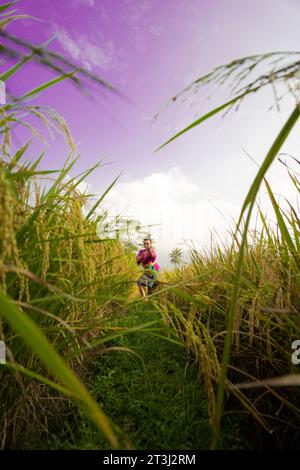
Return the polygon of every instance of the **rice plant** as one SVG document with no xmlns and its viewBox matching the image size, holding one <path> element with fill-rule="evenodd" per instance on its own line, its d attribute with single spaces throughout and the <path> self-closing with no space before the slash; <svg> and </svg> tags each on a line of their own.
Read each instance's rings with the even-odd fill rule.
<svg viewBox="0 0 300 470">
<path fill-rule="evenodd" d="M 298 270 L 299 251 L 297 247 L 299 242 L 299 226 L 296 222 L 295 208 L 291 206 L 289 212 L 278 207 L 270 187 L 266 182 L 279 224 L 272 228 L 259 208 L 259 213 L 263 229 L 250 231 L 242 263 L 239 293 L 231 331 L 231 350 L 225 382 L 224 416 L 245 411 L 258 423 L 258 428 L 248 422 L 243 431 L 253 445 L 260 445 L 257 438 L 260 426 L 275 440 L 277 447 L 288 447 L 293 438 L 298 446 L 297 436 L 300 428 L 299 387 L 299 374 L 291 359 L 292 352 L 291 343 L 300 337 Z M 202 253 L 190 251 L 190 265 L 181 270 L 168 272 L 165 279 L 171 286 L 184 281 L 180 287 L 175 287 L 160 294 L 159 303 L 164 306 L 164 316 L 173 327 L 197 360 L 209 400 L 210 421 L 213 428 L 218 425 L 217 392 L 222 366 L 222 354 L 228 329 L 228 320 L 236 276 L 236 268 L 241 246 L 238 242 L 232 247 L 224 247 L 216 242 L 216 251 Z"/>
<path fill-rule="evenodd" d="M 300 53 L 283 52 L 243 58 L 226 65 L 218 67 L 212 72 L 198 79 L 170 101 L 175 101 L 183 93 L 209 83 L 223 84 L 231 79 L 230 90 L 234 97 L 202 116 L 162 144 L 158 150 L 214 115 L 241 102 L 248 94 L 258 92 L 262 87 L 283 84 L 295 99 L 295 107 L 270 148 L 249 190 L 241 210 L 240 216 L 232 235 L 232 245 L 230 249 L 219 246 L 205 259 L 195 251 L 191 252 L 192 264 L 187 270 L 191 277 L 186 283 L 184 291 L 173 290 L 181 300 L 170 299 L 173 313 L 170 320 L 192 348 L 199 361 L 210 402 L 211 423 L 214 430 L 212 448 L 217 447 L 220 436 L 220 426 L 224 403 L 225 393 L 230 391 L 262 425 L 268 432 L 273 432 L 264 418 L 264 412 L 258 412 L 256 408 L 257 397 L 253 401 L 240 391 L 245 387 L 232 383 L 232 371 L 244 373 L 244 378 L 260 380 L 261 385 L 265 384 L 267 390 L 261 396 L 271 395 L 276 398 L 287 413 L 293 413 L 293 419 L 299 419 L 298 392 L 293 388 L 289 399 L 284 392 L 279 394 L 270 387 L 267 379 L 291 371 L 290 342 L 299 336 L 298 296 L 299 292 L 299 230 L 297 210 L 290 205 L 289 212 L 283 214 L 266 179 L 267 172 L 299 118 L 299 60 L 282 65 L 282 61 Z M 249 228 L 258 193 L 264 181 L 276 216 L 277 228 L 275 232 L 267 225 L 262 213 L 263 232 L 253 235 L 249 245 Z M 251 81 L 249 76 L 264 60 L 275 59 L 269 70 Z M 247 361 L 235 364 L 234 355 L 240 355 L 241 340 L 246 346 L 242 353 Z M 276 378 L 274 383 L 298 384 L 298 376 L 291 374 L 287 383 Z M 272 409 L 273 401 L 269 400 L 267 417 L 277 416 L 278 410 Z M 290 175 L 292 183 L 298 188 L 298 182 L 294 175 Z M 194 335 L 201 344 L 201 352 L 197 350 Z M 175 272 L 175 281 L 180 280 L 181 274 Z M 275 87 L 274 96 L 278 105 L 278 97 Z M 268 364 L 267 368 L 261 366 L 261 360 Z M 288 418 L 281 420 L 289 427 Z M 202 363 L 205 351 L 206 364 Z M 255 358 L 255 363 L 251 363 L 251 357 Z"/>
<path fill-rule="evenodd" d="M 26 92 L 20 97 L 11 97 L 1 108 L 0 132 L 2 137 L 0 167 L 0 338 L 6 345 L 7 363 L 1 367 L 0 447 L 7 448 L 19 447 L 22 435 L 41 432 L 48 433 L 48 420 L 56 409 L 57 413 L 66 407 L 72 410 L 72 403 L 82 409 L 108 439 L 112 447 L 131 446 L 130 441 L 120 441 L 118 436 L 120 432 L 105 414 L 90 394 L 79 377 L 83 370 L 83 358 L 95 348 L 104 349 L 106 342 L 111 340 L 110 330 L 106 330 L 105 319 L 113 309 L 121 308 L 121 301 L 131 293 L 135 268 L 134 257 L 118 240 L 100 239 L 97 235 L 97 227 L 104 222 L 105 215 L 99 210 L 102 200 L 118 178 L 93 203 L 89 201 L 90 196 L 79 191 L 79 183 L 93 171 L 103 166 L 100 162 L 80 175 L 70 176 L 78 159 L 77 150 L 64 118 L 51 109 L 34 106 L 30 102 L 35 96 L 66 79 L 76 79 L 76 83 L 82 83 L 75 75 L 85 71 L 76 69 L 68 62 L 73 71 L 59 70 L 60 75 Z M 50 129 L 58 130 L 66 137 L 69 144 L 69 154 L 62 169 L 57 170 L 39 171 L 39 165 L 46 150 L 34 161 L 26 158 L 34 138 L 39 138 L 39 132 L 30 126 L 21 114 L 25 110 L 36 116 Z M 53 58 L 64 63 L 62 57 L 45 52 L 45 45 L 33 51 L 0 75 L 0 79 L 6 82 L 34 56 L 48 60 L 47 66 Z M 12 125 L 22 125 L 30 128 L 32 135 L 29 141 L 16 151 L 12 151 L 11 130 Z M 14 2 L 0 6 L 3 17 L 0 24 L 2 36 L 8 23 L 19 18 L 9 8 Z M 114 336 L 125 334 L 132 329 L 121 329 Z M 1 52 L 7 55 L 7 50 L 3 45 Z M 108 86 L 99 79 L 98 83 L 102 86 Z M 58 71 L 54 63 L 52 69 Z"/>
<path fill-rule="evenodd" d="M 125 313 L 141 301 L 135 298 L 133 285 L 138 273 L 131 247 L 120 241 L 99 236 L 99 225 L 110 226 L 101 207 L 104 198 L 117 181 L 118 176 L 96 200 L 80 191 L 80 182 L 102 167 L 102 161 L 78 175 L 72 176 L 79 156 L 66 120 L 52 109 L 31 104 L 34 97 L 65 80 L 70 80 L 81 90 L 87 91 L 83 79 L 90 80 L 111 92 L 119 93 L 113 86 L 47 49 L 51 40 L 37 47 L 7 33 L 5 29 L 10 21 L 18 20 L 18 15 L 11 8 L 15 1 L 1 6 L 0 35 L 4 41 L 0 51 L 5 58 L 17 59 L 16 63 L 1 73 L 0 80 L 6 81 L 9 101 L 1 107 L 0 128 L 1 137 L 0 174 L 0 338 L 6 344 L 7 364 L 1 366 L 0 448 L 23 448 L 29 433 L 40 433 L 47 439 L 54 421 L 67 427 L 75 409 L 80 410 L 94 423 L 113 448 L 132 447 L 129 437 L 110 420 L 83 383 L 88 359 L 96 354 L 123 348 L 108 344 L 120 336 L 143 331 L 180 348 L 184 345 L 199 368 L 208 400 L 209 421 L 213 431 L 212 448 L 220 447 L 221 419 L 236 413 L 250 415 L 248 438 L 254 445 L 259 442 L 261 429 L 272 437 L 277 447 L 298 447 L 300 425 L 299 374 L 291 359 L 291 342 L 300 338 L 299 301 L 299 274 L 300 222 L 297 208 L 288 203 L 286 209 L 279 205 L 266 178 L 267 172 L 299 117 L 297 96 L 299 64 L 298 53 L 279 53 L 248 57 L 217 68 L 210 74 L 196 80 L 184 93 L 206 83 L 223 84 L 232 78 L 231 89 L 233 97 L 197 120 L 168 140 L 165 145 L 212 116 L 240 104 L 245 97 L 268 85 L 274 88 L 275 103 L 279 104 L 276 86 L 283 83 L 296 99 L 296 106 L 272 145 L 249 190 L 229 247 L 216 242 L 209 251 L 190 250 L 190 264 L 180 265 L 177 252 L 173 257 L 175 268 L 164 273 L 160 288 L 151 295 L 150 307 L 160 312 L 163 322 L 170 327 L 164 337 L 153 327 L 157 320 L 134 326 L 113 326 L 106 321 L 117 311 Z M 24 118 L 24 110 L 36 117 L 51 131 L 61 131 L 69 144 L 69 154 L 62 169 L 42 171 L 38 168 L 46 149 L 34 161 L 28 157 L 33 140 L 42 136 Z M 16 98 L 9 88 L 9 79 L 33 59 L 55 73 L 55 77 Z M 249 229 L 259 190 L 264 183 L 274 211 L 276 224 L 271 226 L 261 208 L 256 208 L 261 228 Z M 11 130 L 17 124 L 32 130 L 32 137 L 17 150 L 13 150 Z M 274 60 L 270 71 L 248 81 L 251 74 L 265 62 Z M 292 185 L 299 193 L 300 183 L 296 174 L 289 170 Z M 126 346 L 126 353 L 135 352 Z M 176 101 L 181 93 L 170 101 Z M 22 53 L 19 46 L 28 52 Z"/>
</svg>

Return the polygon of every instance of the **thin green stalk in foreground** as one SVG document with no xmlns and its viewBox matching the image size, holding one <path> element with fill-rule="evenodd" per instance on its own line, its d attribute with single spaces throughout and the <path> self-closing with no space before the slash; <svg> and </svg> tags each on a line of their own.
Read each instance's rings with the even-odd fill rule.
<svg viewBox="0 0 300 470">
<path fill-rule="evenodd" d="M 7 321 L 15 331 L 22 335 L 23 339 L 40 358 L 45 365 L 60 382 L 76 399 L 80 403 L 80 408 L 84 411 L 103 433 L 109 441 L 113 448 L 118 448 L 119 443 L 109 420 L 99 406 L 90 395 L 85 387 L 58 354 L 41 331 L 31 319 L 15 305 L 9 299 L 0 289 L 0 313 Z"/>
<path fill-rule="evenodd" d="M 195 121 L 173 136 L 157 148 L 155 151 L 157 151 L 161 149 L 174 140 L 191 129 L 197 126 L 214 115 L 220 112 L 224 109 L 232 105 L 245 96 L 258 90 L 258 87 L 255 88 L 247 91 L 227 102 L 215 108 L 199 118 Z"/>
<path fill-rule="evenodd" d="M 266 173 L 281 147 L 297 121 L 300 114 L 300 108 L 296 106 L 272 145 L 249 191 L 242 209 L 237 229 L 238 232 L 245 209 L 249 206 L 238 257 L 236 273 L 234 279 L 232 300 L 228 318 L 227 329 L 222 358 L 222 364 L 217 399 L 216 423 L 214 428 L 211 448 L 215 449 L 219 440 L 221 419 L 222 414 L 225 389 L 225 384 L 227 376 L 232 340 L 232 335 L 233 325 L 237 307 L 239 289 L 242 269 L 242 265 L 248 230 L 253 208 L 258 191 Z"/>
</svg>

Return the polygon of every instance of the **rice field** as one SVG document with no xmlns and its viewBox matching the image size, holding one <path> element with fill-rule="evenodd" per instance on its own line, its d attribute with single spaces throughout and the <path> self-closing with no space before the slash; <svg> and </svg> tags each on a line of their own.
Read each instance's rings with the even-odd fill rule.
<svg viewBox="0 0 300 470">
<path fill-rule="evenodd" d="M 225 395 L 223 415 L 228 416 L 236 414 L 248 416 L 243 433 L 258 447 L 264 447 L 264 443 L 272 442 L 273 448 L 299 447 L 299 366 L 292 361 L 292 342 L 299 338 L 299 291 L 295 261 L 279 231 L 269 228 L 261 212 L 264 227 L 261 232 L 255 231 L 252 235 L 244 256 L 237 305 L 232 325 L 230 358 L 225 383 Z M 237 242 L 233 247 L 225 249 L 216 245 L 213 250 L 201 254 L 197 251 L 191 252 L 191 262 L 189 266 L 165 273 L 167 282 L 176 287 L 161 293 L 162 297 L 158 301 L 164 313 L 165 321 L 177 331 L 178 336 L 186 345 L 197 362 L 209 401 L 209 413 L 211 426 L 216 429 L 218 425 L 217 386 L 220 376 L 226 331 L 236 273 L 236 265 L 240 246 Z M 295 212 L 291 212 L 288 216 L 293 228 Z"/>
<path fill-rule="evenodd" d="M 31 448 L 33 432 L 40 436 L 39 448 L 149 448 L 160 443 L 149 437 L 159 421 L 158 433 L 162 448 L 170 446 L 178 430 L 179 422 L 184 422 L 182 433 L 176 442 L 176 448 L 300 448 L 300 384 L 299 365 L 292 358 L 292 343 L 300 339 L 300 302 L 299 277 L 300 222 L 298 206 L 279 207 L 265 174 L 299 117 L 299 106 L 295 108 L 271 147 L 248 193 L 229 246 L 215 242 L 207 252 L 191 249 L 189 265 L 163 271 L 160 289 L 151 296 L 146 307 L 140 299 L 135 281 L 139 273 L 133 248 L 117 239 L 105 239 L 98 236 L 99 225 L 107 223 L 102 206 L 103 199 L 117 181 L 117 177 L 95 202 L 80 190 L 80 184 L 93 172 L 101 171 L 101 162 L 79 174 L 74 173 L 78 156 L 67 123 L 54 110 L 31 106 L 31 98 L 64 80 L 76 78 L 76 72 L 63 72 L 59 77 L 29 91 L 18 100 L 2 105 L 0 123 L 1 140 L 0 174 L 0 339 L 6 346 L 6 364 L 0 365 L 0 449 Z M 32 138 L 14 152 L 10 126 L 18 122 L 25 107 L 46 125 L 61 130 L 69 144 L 69 154 L 62 169 L 38 170 L 43 153 L 34 161 L 29 157 L 32 142 L 39 134 L 32 128 Z M 274 211 L 275 225 L 270 225 L 261 209 L 255 209 L 256 195 L 263 184 L 266 188 Z M 0 80 L 6 81 L 26 64 L 23 60 L 1 74 Z M 290 185 L 298 195 L 300 184 L 296 172 L 290 171 Z M 249 223 L 256 210 L 260 223 L 256 230 L 249 230 Z M 174 396 L 178 397 L 183 418 L 178 417 Z M 173 418 L 165 424 L 164 406 Z M 176 358 L 167 373 L 168 357 Z M 126 382 L 125 370 L 132 374 L 132 381 Z M 237 432 L 241 436 L 240 443 L 233 439 Z M 162 391 L 162 400 L 156 400 L 158 391 Z M 157 356 L 148 353 L 154 347 Z M 142 406 L 151 402 L 146 411 Z"/>
</svg>

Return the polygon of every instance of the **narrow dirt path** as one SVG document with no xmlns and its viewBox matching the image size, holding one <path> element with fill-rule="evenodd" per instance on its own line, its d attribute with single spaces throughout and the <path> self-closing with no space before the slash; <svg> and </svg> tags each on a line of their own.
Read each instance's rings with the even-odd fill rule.
<svg viewBox="0 0 300 470">
<path fill-rule="evenodd" d="M 199 379 L 197 367 L 189 362 L 185 349 L 162 338 L 151 334 L 139 331 L 112 341 L 110 345 L 132 349 L 136 354 L 125 351 L 114 351 L 101 355 L 93 362 L 92 371 L 91 391 L 111 419 L 127 433 L 136 449 L 204 449 L 209 447 L 210 431 L 207 415 L 207 400 Z M 145 323 L 160 318 L 149 303 L 135 307 L 127 314 L 112 321 L 115 326 L 130 327 Z M 81 436 L 79 448 L 107 448 L 107 444 L 96 431 L 90 436 L 85 433 Z"/>
</svg>

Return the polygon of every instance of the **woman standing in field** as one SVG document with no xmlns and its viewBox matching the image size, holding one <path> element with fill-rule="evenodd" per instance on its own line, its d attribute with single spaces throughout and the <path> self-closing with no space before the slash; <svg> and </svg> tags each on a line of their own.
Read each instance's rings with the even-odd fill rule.
<svg viewBox="0 0 300 470">
<path fill-rule="evenodd" d="M 152 246 L 152 240 L 149 238 L 145 238 L 143 241 L 144 249 L 139 251 L 136 257 L 136 261 L 138 265 L 143 265 L 144 271 L 137 281 L 138 286 L 141 294 L 145 301 L 147 300 L 146 295 L 146 287 L 148 290 L 149 295 L 158 284 L 157 277 L 157 272 L 161 269 L 157 263 L 154 263 L 156 259 L 156 254 L 154 249 Z"/>
</svg>

